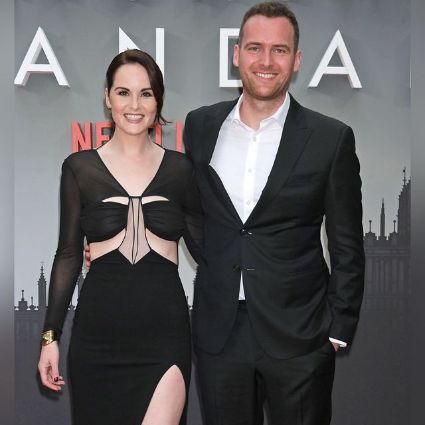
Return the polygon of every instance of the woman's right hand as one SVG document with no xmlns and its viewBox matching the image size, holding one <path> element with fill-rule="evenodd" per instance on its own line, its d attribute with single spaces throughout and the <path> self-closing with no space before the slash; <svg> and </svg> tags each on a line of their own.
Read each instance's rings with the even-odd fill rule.
<svg viewBox="0 0 425 425">
<path fill-rule="evenodd" d="M 40 357 L 38 365 L 38 369 L 40 374 L 42 384 L 48 388 L 58 392 L 65 383 L 62 376 L 59 375 L 59 349 L 57 340 L 47 345 L 42 346 Z"/>
</svg>

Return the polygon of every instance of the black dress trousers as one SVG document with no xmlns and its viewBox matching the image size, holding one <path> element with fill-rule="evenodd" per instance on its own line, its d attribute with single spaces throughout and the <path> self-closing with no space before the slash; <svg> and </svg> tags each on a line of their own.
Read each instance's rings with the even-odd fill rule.
<svg viewBox="0 0 425 425">
<path fill-rule="evenodd" d="M 331 396 L 335 366 L 335 351 L 330 341 L 326 341 L 319 349 L 304 355 L 282 360 L 270 357 L 259 345 L 254 335 L 245 304 L 240 302 L 236 320 L 231 334 L 223 350 L 217 354 L 210 354 L 196 348 L 196 361 L 205 425 L 263 425 L 263 406 L 265 409 L 269 425 L 329 425 L 331 418 Z"/>
</svg>

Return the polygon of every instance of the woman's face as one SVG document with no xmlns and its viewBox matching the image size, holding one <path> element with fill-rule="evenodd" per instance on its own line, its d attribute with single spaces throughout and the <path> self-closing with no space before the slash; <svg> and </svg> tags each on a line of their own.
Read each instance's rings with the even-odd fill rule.
<svg viewBox="0 0 425 425">
<path fill-rule="evenodd" d="M 145 132 L 154 125 L 157 109 L 157 103 L 154 96 L 146 69 L 139 64 L 131 64 L 124 64 L 117 69 L 114 76 L 113 84 L 108 94 L 107 88 L 105 95 L 106 105 L 111 111 L 113 119 L 115 123 L 115 132 L 122 133 L 133 136 L 139 135 Z"/>
</svg>

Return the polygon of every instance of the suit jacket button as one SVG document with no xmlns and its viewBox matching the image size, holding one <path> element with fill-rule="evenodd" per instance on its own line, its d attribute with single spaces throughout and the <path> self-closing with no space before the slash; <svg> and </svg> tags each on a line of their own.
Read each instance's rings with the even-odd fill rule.
<svg viewBox="0 0 425 425">
<path fill-rule="evenodd" d="M 232 270 L 232 271 L 236 272 L 240 272 L 241 270 L 241 269 L 240 265 L 237 264 L 233 265 Z"/>
<path fill-rule="evenodd" d="M 243 236 L 247 236 L 249 233 L 247 229 L 246 228 L 242 228 L 240 231 L 240 234 Z"/>
</svg>

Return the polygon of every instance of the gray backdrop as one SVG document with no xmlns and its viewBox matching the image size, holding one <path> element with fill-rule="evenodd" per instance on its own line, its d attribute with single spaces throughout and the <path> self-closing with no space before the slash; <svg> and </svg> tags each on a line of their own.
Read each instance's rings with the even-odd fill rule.
<svg viewBox="0 0 425 425">
<path fill-rule="evenodd" d="M 424 251 L 425 243 L 425 227 L 424 223 L 425 211 L 425 145 L 424 141 L 425 129 L 424 113 L 425 109 L 425 58 L 423 52 L 423 41 L 425 37 L 425 27 L 422 22 L 425 15 L 425 3 L 421 0 L 412 0 L 411 16 L 412 38 L 411 51 L 412 77 L 411 122 L 412 150 L 412 172 L 417 183 L 413 186 L 412 197 L 412 299 L 410 311 L 409 334 L 409 340 L 412 344 L 409 357 L 410 372 L 409 391 L 410 395 L 409 412 L 410 423 L 418 425 L 424 423 L 424 403 L 423 390 L 425 386 L 425 368 L 423 362 L 425 347 L 425 311 L 424 307 L 425 293 L 424 277 L 425 273 Z"/>
<path fill-rule="evenodd" d="M 172 121 L 183 120 L 188 111 L 201 105 L 237 97 L 237 89 L 219 88 L 219 28 L 238 28 L 244 11 L 256 1 L 146 1 L 78 0 L 71 1 L 17 0 L 15 4 L 15 74 L 39 25 L 43 28 L 70 83 L 70 88 L 58 87 L 54 76 L 32 75 L 25 87 L 15 88 L 15 109 L 18 119 L 14 127 L 15 151 L 15 259 L 15 291 L 16 349 L 17 423 L 56 423 L 61 416 L 64 424 L 69 423 L 67 393 L 58 398 L 41 391 L 36 380 L 37 343 L 43 309 L 39 307 L 39 288 L 47 284 L 57 239 L 58 217 L 58 190 L 60 163 L 71 151 L 71 121 L 103 121 L 102 96 L 105 68 L 118 50 L 118 27 L 122 28 L 140 48 L 155 54 L 155 27 L 165 27 L 165 71 L 166 87 L 165 116 Z M 410 280 L 410 242 L 399 238 L 400 231 L 393 232 L 393 221 L 410 214 L 410 91 L 409 87 L 410 37 L 410 2 L 406 0 L 345 1 L 327 0 L 300 0 L 289 3 L 299 17 L 303 58 L 301 70 L 290 91 L 304 105 L 343 120 L 354 128 L 362 167 L 365 235 L 371 272 L 368 278 L 365 305 L 356 341 L 352 349 L 339 356 L 335 389 L 334 424 L 405 424 L 409 415 L 407 334 L 407 317 L 412 300 Z M 307 86 L 330 40 L 340 29 L 364 88 L 356 90 L 351 88 L 346 77 L 325 76 L 317 89 Z M 180 269 L 186 292 L 191 303 L 193 270 L 186 254 L 182 252 Z M 190 424 L 199 424 L 200 418 L 194 385 L 191 386 Z M 173 123 L 164 132 L 165 145 L 173 148 L 175 131 Z M 379 239 L 382 197 L 385 199 L 385 230 Z M 396 275 L 385 270 L 388 262 L 395 265 Z M 406 180 L 402 180 L 403 167 L 407 167 Z M 410 223 L 402 228 L 410 234 Z"/>
<path fill-rule="evenodd" d="M 14 244 L 13 231 L 14 188 L 13 184 L 14 130 L 13 124 L 14 118 L 14 89 L 13 85 L 14 71 L 14 17 L 13 0 L 2 1 L 0 8 L 0 48 L 2 61 L 0 67 L 0 91 L 1 95 L 0 110 L 0 126 L 2 133 L 0 141 L 0 197 L 1 201 L 0 216 L 0 342 L 0 424 L 12 424 L 14 409 L 14 362 L 13 311 L 11 307 L 13 303 L 13 248 Z"/>
</svg>

